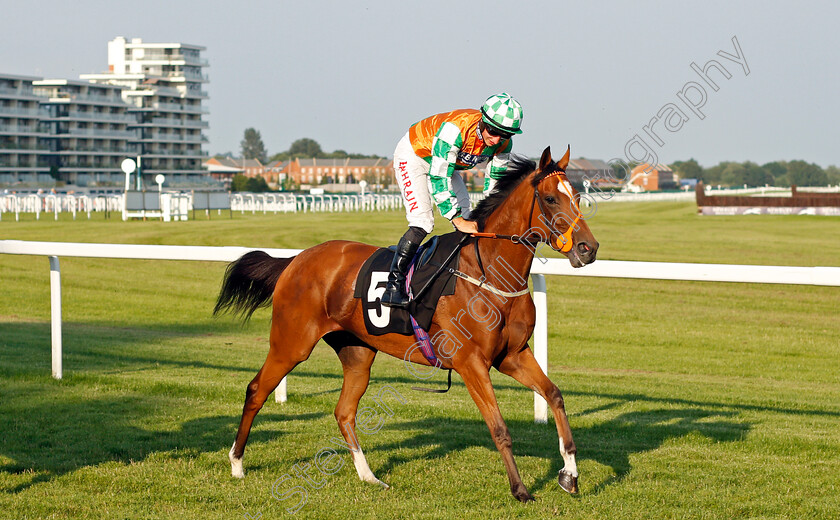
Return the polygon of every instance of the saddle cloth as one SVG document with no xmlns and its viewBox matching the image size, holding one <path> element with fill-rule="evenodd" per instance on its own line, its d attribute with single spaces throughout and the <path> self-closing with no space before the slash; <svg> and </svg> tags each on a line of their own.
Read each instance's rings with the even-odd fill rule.
<svg viewBox="0 0 840 520">
<path fill-rule="evenodd" d="M 431 323 L 438 301 L 441 296 L 454 294 L 456 277 L 444 269 L 431 283 L 429 287 L 419 300 L 412 300 L 407 309 L 385 307 L 380 304 L 380 298 L 384 292 L 394 252 L 391 248 L 380 248 L 371 255 L 363 265 L 357 277 L 354 297 L 361 299 L 364 312 L 364 318 L 367 332 L 372 335 L 381 335 L 389 333 L 397 333 L 405 335 L 414 335 L 411 319 L 412 315 L 420 327 L 427 331 Z M 417 295 L 460 242 L 463 237 L 461 233 L 453 232 L 439 236 L 435 236 L 420 246 L 414 260 L 415 264 L 411 285 L 413 294 Z M 446 266 L 457 270 L 460 255 L 459 250 Z"/>
</svg>

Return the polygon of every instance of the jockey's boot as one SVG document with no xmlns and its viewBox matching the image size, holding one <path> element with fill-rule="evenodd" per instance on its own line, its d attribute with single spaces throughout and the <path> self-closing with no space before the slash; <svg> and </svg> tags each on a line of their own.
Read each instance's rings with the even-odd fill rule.
<svg viewBox="0 0 840 520">
<path fill-rule="evenodd" d="M 405 289 L 407 272 L 422 239 L 416 240 L 412 240 L 411 228 L 400 240 L 398 244 L 393 258 L 385 291 L 381 298 L 381 303 L 383 306 L 405 308 L 409 304 L 409 298 Z"/>
</svg>

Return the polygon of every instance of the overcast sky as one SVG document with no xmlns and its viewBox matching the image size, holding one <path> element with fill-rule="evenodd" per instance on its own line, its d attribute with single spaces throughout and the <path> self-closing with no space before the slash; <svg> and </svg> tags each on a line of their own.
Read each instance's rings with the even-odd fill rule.
<svg viewBox="0 0 840 520">
<path fill-rule="evenodd" d="M 724 160 L 766 162 L 781 159 L 840 165 L 840 2 L 762 2 L 612 2 L 508 1 L 320 1 L 110 0 L 38 1 L 0 0 L 0 72 L 51 78 L 73 78 L 107 69 L 107 42 L 117 36 L 153 42 L 181 42 L 205 46 L 209 66 L 209 153 L 238 152 L 245 127 L 258 128 L 270 154 L 286 150 L 293 141 L 304 136 L 317 140 L 324 149 L 391 156 L 396 143 L 411 124 L 428 115 L 457 108 L 478 108 L 488 95 L 506 90 L 524 106 L 523 135 L 515 138 L 515 151 L 536 157 L 547 144 L 558 150 L 570 143 L 573 157 L 612 159 L 629 153 L 641 157 L 645 146 L 663 163 L 694 158 L 707 167 Z M 732 76 L 727 80 L 719 70 L 708 71 L 717 92 L 690 67 L 692 61 L 702 68 L 713 58 Z M 737 59 L 733 36 L 739 42 L 741 61 L 720 56 L 719 50 Z M 693 111 L 687 103 L 704 104 Z M 669 117 L 670 131 L 661 116 Z"/>
</svg>

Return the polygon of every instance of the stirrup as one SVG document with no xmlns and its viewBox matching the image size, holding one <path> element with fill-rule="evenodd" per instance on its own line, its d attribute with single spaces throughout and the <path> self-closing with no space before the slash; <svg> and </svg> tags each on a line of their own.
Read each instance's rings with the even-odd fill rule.
<svg viewBox="0 0 840 520">
<path fill-rule="evenodd" d="M 401 293 L 397 290 L 398 291 L 388 291 L 387 287 L 385 292 L 380 299 L 380 302 L 383 306 L 395 308 L 407 308 L 411 300 L 405 293 Z M 391 301 L 395 296 L 400 297 L 398 301 Z"/>
</svg>

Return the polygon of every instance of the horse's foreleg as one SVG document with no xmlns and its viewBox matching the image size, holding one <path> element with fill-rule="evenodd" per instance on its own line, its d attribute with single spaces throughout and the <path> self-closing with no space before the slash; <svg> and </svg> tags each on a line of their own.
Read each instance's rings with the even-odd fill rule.
<svg viewBox="0 0 840 520">
<path fill-rule="evenodd" d="M 388 490 L 388 485 L 378 479 L 371 470 L 356 437 L 355 422 L 359 402 L 368 387 L 370 376 L 370 370 L 376 354 L 375 350 L 361 346 L 345 346 L 335 349 L 342 364 L 344 377 L 341 393 L 335 411 L 335 417 L 341 432 L 344 437 L 352 456 L 359 478 L 363 481 L 381 486 Z"/>
<path fill-rule="evenodd" d="M 478 407 L 489 429 L 495 444 L 502 457 L 509 480 L 511 491 L 514 497 L 522 502 L 533 501 L 533 497 L 524 486 L 518 471 L 512 452 L 512 440 L 508 429 L 502 417 L 490 379 L 488 370 L 484 367 L 475 365 L 470 367 L 466 370 L 459 371 L 471 396 Z"/>
<path fill-rule="evenodd" d="M 560 451 L 564 461 L 564 468 L 559 471 L 558 478 L 559 485 L 566 491 L 570 493 L 578 493 L 578 472 L 576 464 L 576 450 L 567 416 L 565 410 L 563 397 L 557 386 L 545 375 L 535 359 L 532 351 L 527 346 L 520 351 L 508 354 L 500 364 L 498 370 L 537 392 L 547 401 L 553 412 L 558 433 Z"/>
</svg>

